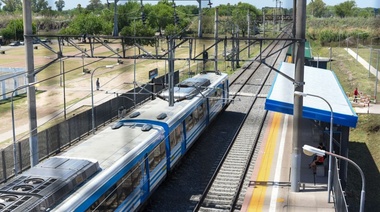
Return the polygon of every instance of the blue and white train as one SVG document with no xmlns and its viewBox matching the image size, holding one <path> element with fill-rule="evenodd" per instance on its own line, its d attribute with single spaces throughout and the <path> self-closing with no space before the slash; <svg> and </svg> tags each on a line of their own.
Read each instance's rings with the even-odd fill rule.
<svg viewBox="0 0 380 212">
<path fill-rule="evenodd" d="M 167 90 L 160 94 L 161 98 L 157 98 L 137 108 L 128 117 L 121 120 L 83 142 L 57 156 L 49 158 L 22 174 L 0 188 L 0 209 L 4 211 L 134 211 L 140 208 L 195 141 L 228 102 L 228 76 L 222 73 L 206 72 L 185 80 L 174 87 L 174 99 L 177 100 L 173 106 L 169 106 L 168 99 L 169 94 Z"/>
</svg>

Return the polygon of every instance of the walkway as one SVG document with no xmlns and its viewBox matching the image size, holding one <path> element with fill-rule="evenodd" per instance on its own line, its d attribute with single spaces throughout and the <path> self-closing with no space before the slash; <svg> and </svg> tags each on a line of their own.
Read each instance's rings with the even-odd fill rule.
<svg viewBox="0 0 380 212">
<path fill-rule="evenodd" d="M 364 104 L 358 104 L 352 103 L 353 107 L 354 108 L 356 113 L 365 113 L 380 114 L 380 105 L 378 104 L 368 104 L 370 105 Z M 379 74 L 377 69 L 371 65 L 370 67 L 369 64 L 365 59 L 364 59 L 358 55 L 353 50 L 349 48 L 345 48 L 345 49 L 350 55 L 356 59 L 356 57 L 358 58 L 358 62 L 363 65 L 363 67 L 367 70 L 369 70 L 369 73 L 376 77 L 376 72 L 379 80 L 380 80 L 380 74 Z"/>
<path fill-rule="evenodd" d="M 328 162 L 325 163 L 325 172 L 314 175 L 311 169 L 309 169 L 309 164 L 313 158 L 302 154 L 300 168 L 301 175 L 300 180 L 301 188 L 299 192 L 295 192 L 291 191 L 290 183 L 291 161 L 291 155 L 293 138 L 293 117 L 285 114 L 270 112 L 270 116 L 268 126 L 264 131 L 264 139 L 259 151 L 250 183 L 248 186 L 243 205 L 241 211 L 245 212 L 264 211 L 285 211 L 302 212 L 306 211 L 331 212 L 335 211 L 334 206 L 333 197 L 329 203 L 328 201 L 327 182 L 328 178 L 327 174 Z M 305 130 L 302 136 L 302 140 L 307 144 L 313 146 L 318 146 L 319 140 L 318 131 L 312 120 L 303 119 L 303 123 Z"/>
</svg>

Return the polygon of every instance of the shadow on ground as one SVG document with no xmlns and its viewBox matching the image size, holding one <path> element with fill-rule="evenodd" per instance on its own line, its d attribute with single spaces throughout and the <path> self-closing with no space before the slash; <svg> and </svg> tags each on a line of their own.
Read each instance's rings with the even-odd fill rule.
<svg viewBox="0 0 380 212">
<path fill-rule="evenodd" d="M 372 211 L 376 208 L 378 208 L 380 197 L 380 177 L 379 170 L 376 165 L 374 158 L 372 156 L 366 143 L 356 142 L 349 142 L 349 158 L 359 165 L 363 171 L 365 176 L 365 211 Z M 360 201 L 362 182 L 360 174 L 357 170 L 353 165 L 349 165 L 348 170 L 348 175 L 346 192 L 347 196 L 347 202 L 349 205 L 349 211 L 359 211 Z"/>
</svg>

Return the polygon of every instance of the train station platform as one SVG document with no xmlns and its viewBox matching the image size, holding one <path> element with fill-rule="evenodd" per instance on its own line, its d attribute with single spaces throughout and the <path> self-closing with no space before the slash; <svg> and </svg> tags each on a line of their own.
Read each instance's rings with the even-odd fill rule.
<svg viewBox="0 0 380 212">
<path fill-rule="evenodd" d="M 300 180 L 301 184 L 301 188 L 299 192 L 292 192 L 290 185 L 291 162 L 293 117 L 289 115 L 275 112 L 270 112 L 269 118 L 260 149 L 254 170 L 249 184 L 247 190 L 242 209 L 241 211 L 335 211 L 333 202 L 328 203 L 327 178 L 328 161 L 326 160 L 323 167 L 325 172 L 318 171 L 314 176 L 312 169 L 309 169 L 309 165 L 313 158 L 302 154 L 301 159 L 301 176 Z M 318 146 L 319 142 L 319 136 L 317 126 L 313 120 L 307 119 L 302 120 L 306 130 L 303 132 L 302 139 L 307 145 Z"/>
<path fill-rule="evenodd" d="M 304 92 L 294 92 L 294 85 L 292 80 L 295 70 L 294 64 L 283 62 L 273 84 L 266 100 L 265 109 L 270 111 L 263 137 L 253 173 L 247 189 L 242 211 L 335 211 L 333 196 L 329 198 L 327 189 L 329 158 L 325 160 L 323 165 L 318 166 L 315 173 L 309 166 L 314 158 L 303 154 L 302 148 L 304 144 L 317 147 L 321 141 L 326 148 L 344 156 L 348 154 L 349 127 L 356 127 L 358 117 L 333 71 L 306 66 L 304 72 Z M 301 135 L 297 143 L 293 143 L 293 109 L 294 99 L 303 96 L 302 122 L 299 126 Z M 291 188 L 292 157 L 294 157 L 293 148 L 298 148 L 301 153 L 297 157 L 300 163 L 297 167 L 300 177 L 298 181 L 300 185 L 300 192 L 295 192 Z M 344 161 L 340 161 L 339 168 L 340 179 L 345 181 L 347 166 Z M 332 140 L 325 139 L 326 131 L 328 136 L 332 132 Z M 333 129 L 329 130 L 330 126 L 332 120 Z"/>
</svg>

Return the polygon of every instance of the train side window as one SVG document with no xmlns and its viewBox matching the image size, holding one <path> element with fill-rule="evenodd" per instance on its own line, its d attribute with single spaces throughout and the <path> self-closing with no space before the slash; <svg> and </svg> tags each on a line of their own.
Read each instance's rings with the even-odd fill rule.
<svg viewBox="0 0 380 212">
<path fill-rule="evenodd" d="M 173 131 L 172 132 L 170 135 L 170 146 L 171 150 L 181 141 L 182 135 L 182 125 L 178 125 L 180 126 L 176 126 L 178 127 Z"/>
<path fill-rule="evenodd" d="M 191 114 L 186 118 L 185 123 L 186 121 L 186 130 L 187 132 L 191 130 L 193 128 L 194 124 L 193 122 L 194 122 L 192 114 Z"/>
<path fill-rule="evenodd" d="M 90 207 L 87 211 L 106 211 L 108 210 L 113 211 L 132 193 L 134 189 L 138 187 L 142 178 L 141 165 L 137 164 L 129 171 L 128 171 L 126 175 L 115 184 Z"/>
<path fill-rule="evenodd" d="M 196 108 L 193 112 L 192 114 L 194 119 L 195 124 L 194 122 L 195 125 L 198 121 L 199 119 L 198 111 L 198 108 Z"/>
<path fill-rule="evenodd" d="M 216 95 L 217 97 L 221 97 L 222 95 L 222 89 L 221 88 L 217 88 Z"/>
<path fill-rule="evenodd" d="M 209 98 L 210 106 L 210 107 L 214 106 L 215 102 L 216 104 L 217 98 L 217 92 L 216 91 L 214 92 L 209 96 L 212 98 Z"/>
<path fill-rule="evenodd" d="M 199 119 L 202 119 L 205 113 L 205 109 L 204 104 L 203 102 L 198 108 L 198 111 Z"/>
<path fill-rule="evenodd" d="M 159 163 L 160 162 L 164 159 L 165 155 L 165 143 L 164 141 L 160 141 L 162 142 L 157 146 L 154 149 L 149 155 L 148 157 L 149 163 L 149 168 L 150 172 L 154 170 L 154 168 L 156 168 Z"/>
<path fill-rule="evenodd" d="M 182 132 L 183 134 L 182 129 L 182 124 L 181 124 L 176 128 L 175 132 L 175 136 L 176 136 L 177 143 L 182 140 Z"/>
</svg>

